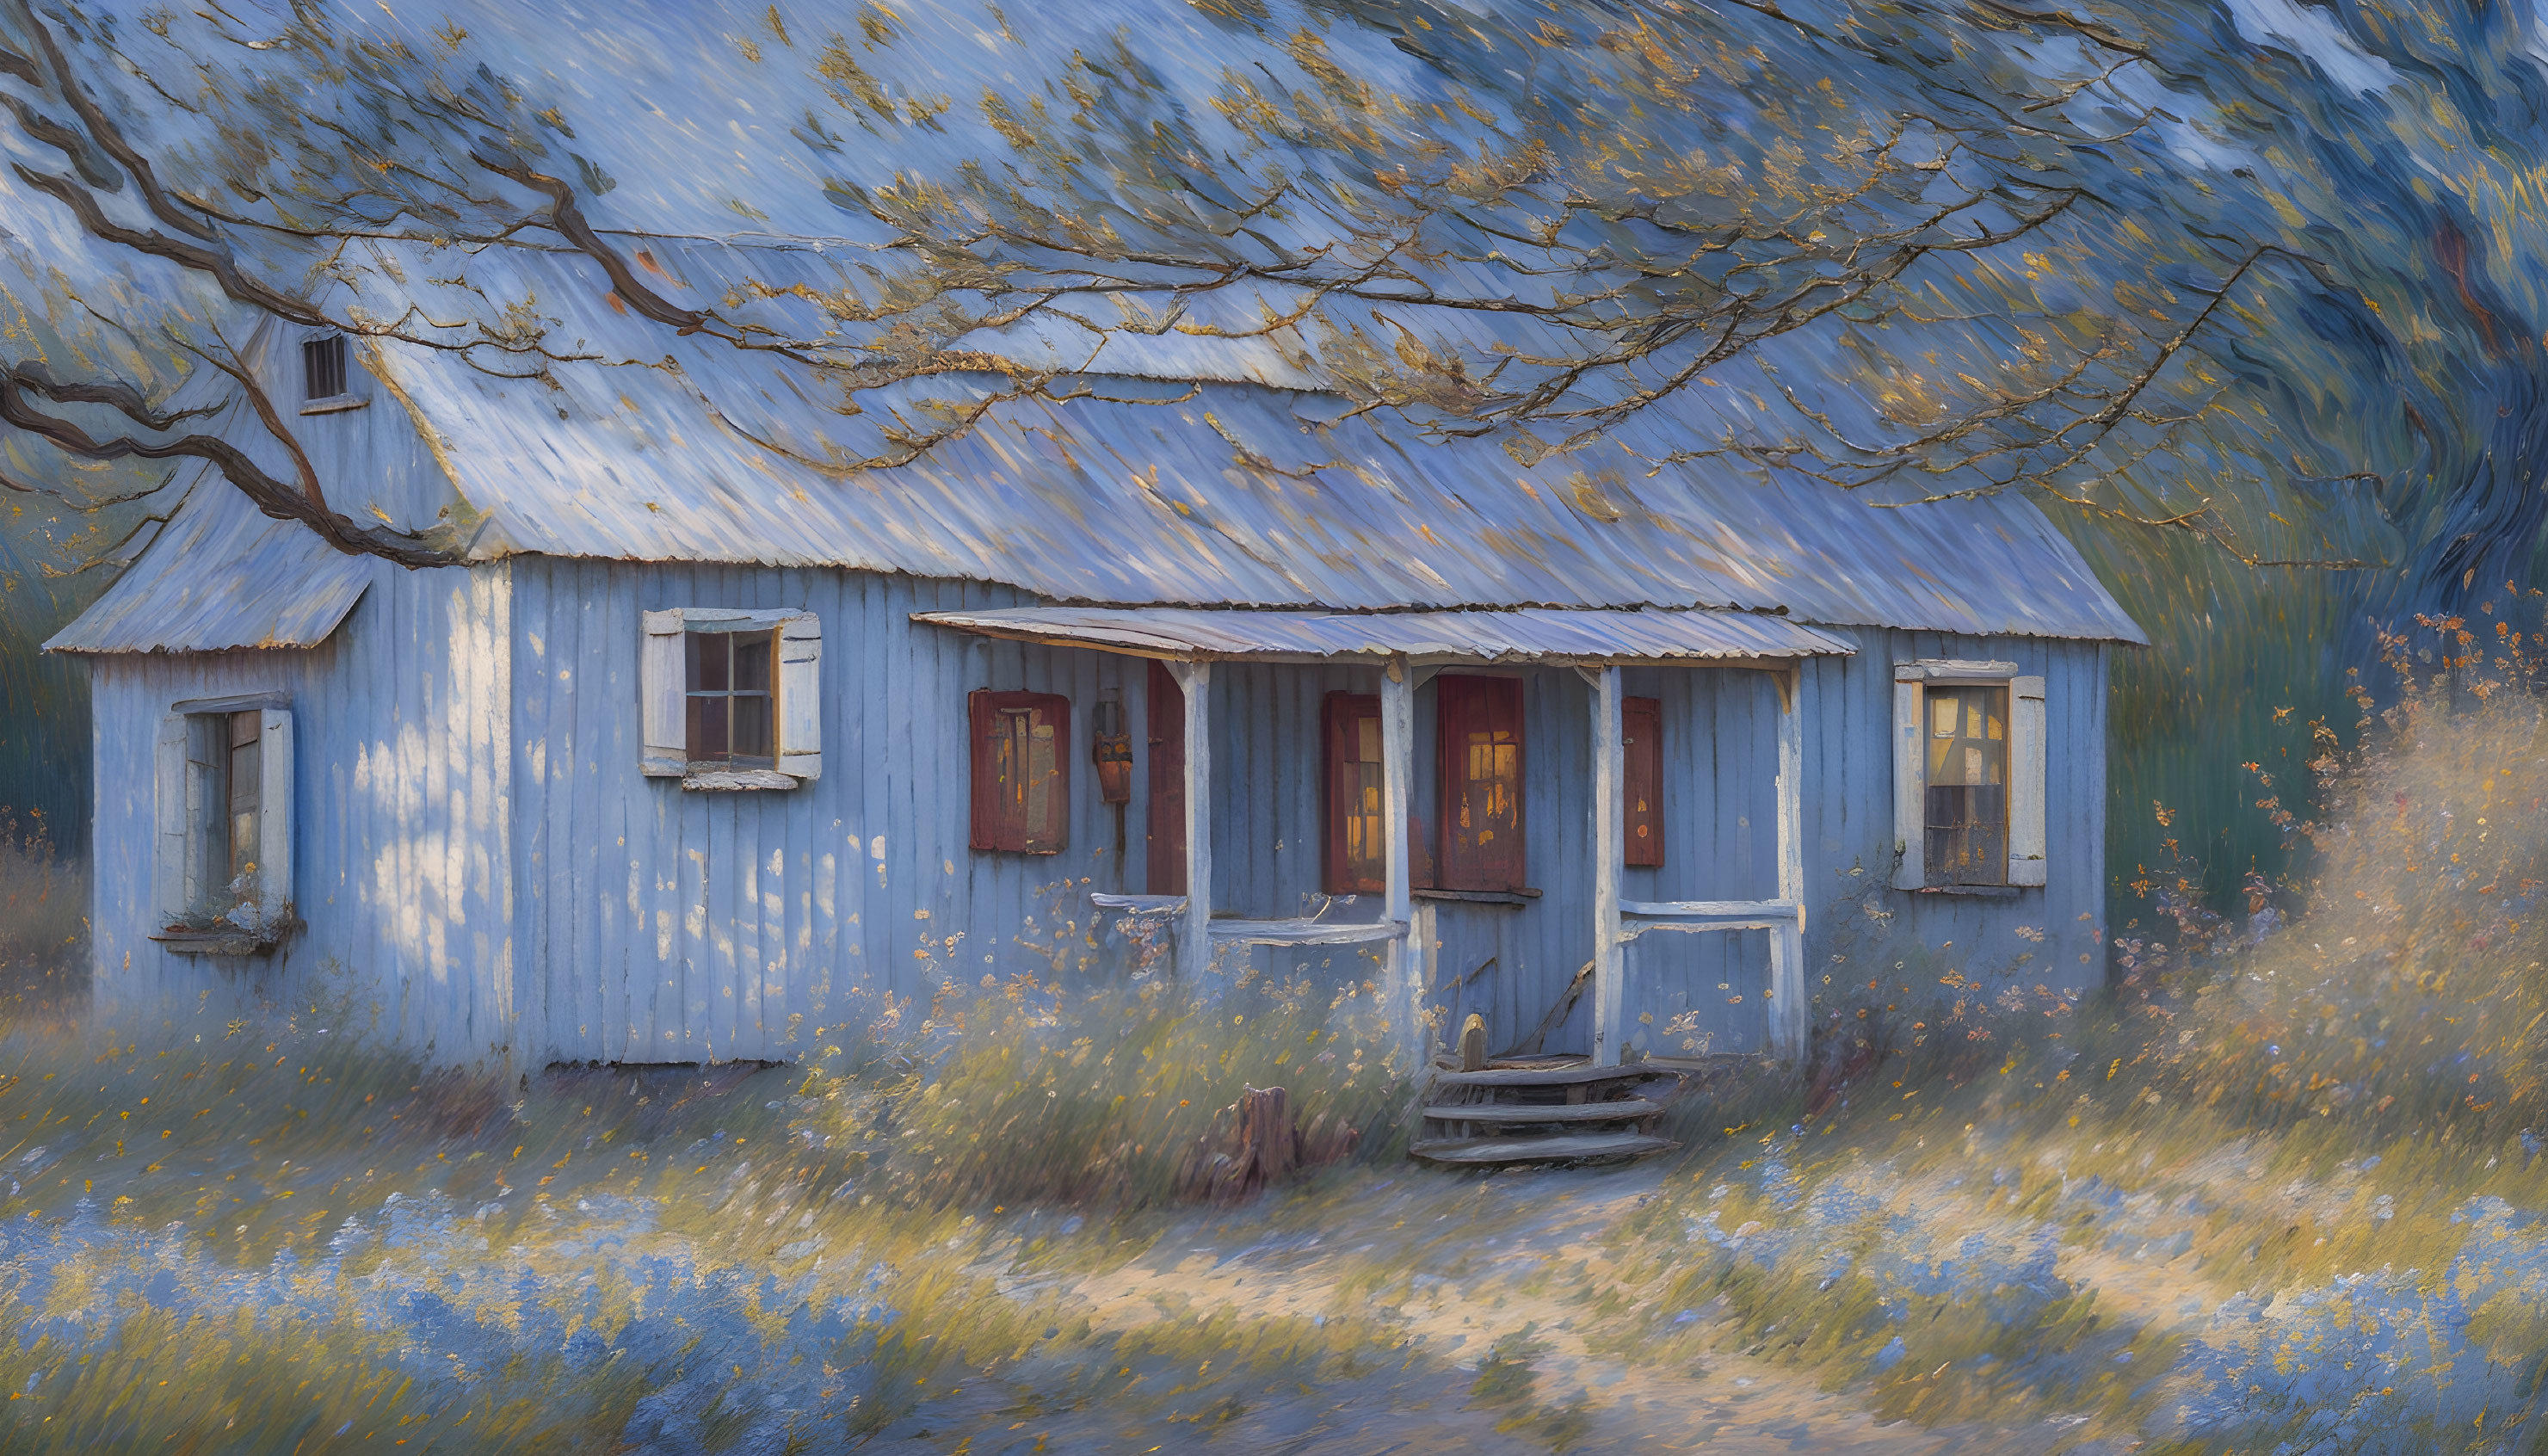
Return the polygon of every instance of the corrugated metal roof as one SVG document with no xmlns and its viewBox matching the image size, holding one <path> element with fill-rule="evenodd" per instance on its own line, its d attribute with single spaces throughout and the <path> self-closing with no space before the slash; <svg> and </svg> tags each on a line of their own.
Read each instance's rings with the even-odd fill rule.
<svg viewBox="0 0 2548 1456">
<path fill-rule="evenodd" d="M 913 614 L 913 620 L 993 636 L 1085 644 L 1148 655 L 1198 659 L 1385 657 L 1391 655 L 1499 662 L 1567 661 L 1712 661 L 1855 654 L 1848 642 L 1777 616 L 1702 610 L 1557 610 L 1356 613 L 1239 609 L 1045 607 Z"/>
<path fill-rule="evenodd" d="M 1207 184 L 1173 157 L 1116 166 L 1155 142 L 1231 161 L 1223 181 L 1278 166 L 1300 184 L 1286 206 L 1255 212 L 1230 247 L 1292 257 L 1350 243 L 1359 222 L 1320 201 L 1326 181 L 1370 178 L 1364 153 L 1286 141 L 1225 107 L 1234 75 L 1263 75 L 1308 99 L 1337 73 L 1519 139 L 1540 83 L 1488 95 L 1427 61 L 1397 24 L 1326 8 L 1256 15 L 1169 0 L 1058 0 L 1009 21 L 970 6 L 922 7 L 863 41 L 735 43 L 763 23 L 748 3 L 501 6 L 429 0 L 336 19 L 418 46 L 441 25 L 505 57 L 564 118 L 548 162 L 577 164 L 587 213 L 676 308 L 712 310 L 855 366 L 918 346 L 1089 373 L 1087 396 L 993 405 L 968 433 L 895 469 L 857 469 L 893 437 L 981 405 L 984 378 L 862 393 L 780 354 L 669 330 L 628 311 L 591 258 L 532 245 L 530 231 L 485 247 L 365 244 L 332 262 L 333 309 L 398 319 L 444 347 L 390 344 L 385 362 L 398 399 L 360 416 L 384 428 L 412 414 L 476 532 L 471 552 L 848 568 L 1001 583 L 1057 602 L 1340 608 L 1650 607 L 1784 610 L 1794 620 L 1989 634 L 2144 641 L 2066 541 L 2019 492 L 1917 504 L 1785 472 L 1653 463 L 1699 443 L 1776 435 L 1780 380 L 1858 378 L 1847 339 L 1803 332 L 1668 399 L 1587 448 L 1550 456 L 1519 434 L 1442 440 L 1320 392 L 1412 344 L 1490 364 L 1581 348 L 1544 320 L 1426 302 L 1574 288 L 1565 271 L 1490 265 L 1527 244 L 1503 234 L 1419 251 L 1405 299 L 1350 299 L 1264 277 L 1195 293 L 1187 271 L 1074 288 L 1063 308 L 998 327 L 978 295 L 944 301 L 955 324 L 890 304 L 920 285 L 900 275 L 914 256 L 871 205 L 875 189 L 951 187 L 984 163 L 1045 206 L 1079 199 L 1088 227 L 1140 228 L 1194 215 Z M 349 514 L 430 522 L 412 488 L 385 488 L 373 457 L 324 460 L 328 499 Z M 161 153 L 215 152 L 214 115 L 161 105 L 135 88 L 135 124 Z M 993 95 L 1068 113 L 1073 154 L 1017 152 L 988 104 Z M 839 76 L 867 63 L 896 96 L 961 100 L 908 126 L 844 97 Z M 1815 402 L 1843 436 L 1876 435 L 1877 391 L 1835 387 Z M 1481 47 L 1460 73 L 1495 88 L 1503 64 L 1482 31 L 1424 45 Z M 201 574 L 174 533 L 143 556 L 136 577 Z M 1533 65 L 1602 71 L 1606 48 L 1533 46 Z M 1432 132 L 1373 115 L 1383 150 Z M 246 83 L 227 59 L 206 59 L 209 86 Z M 1083 107 L 1084 64 L 1111 78 Z M 269 363 L 286 391 L 297 360 Z"/>
<path fill-rule="evenodd" d="M 742 353 L 705 336 L 679 337 L 599 304 L 606 291 L 589 262 L 532 251 L 488 251 L 469 261 L 469 283 L 497 298 L 537 298 L 586 355 L 649 363 L 555 362 L 538 378 L 506 377 L 445 351 L 394 346 L 390 366 L 472 510 L 487 519 L 475 552 L 851 568 L 1004 583 L 1057 601 L 1375 609 L 1539 606 L 1778 609 L 1799 620 L 1997 635 L 2144 640 L 2065 539 L 2017 493 L 1909 504 L 1788 474 L 1762 478 L 1658 461 L 1690 436 L 1677 405 L 1660 405 L 1602 440 L 1524 464 L 1506 435 L 1444 439 L 1327 395 L 1242 383 L 1089 380 L 1071 399 L 1007 399 L 908 465 L 858 469 L 874 431 L 774 355 Z M 435 298 L 420 266 L 363 273 L 364 308 L 458 318 L 464 301 Z M 896 415 L 912 427 L 987 397 L 943 379 Z"/>
<path fill-rule="evenodd" d="M 1650 461 L 1670 447 L 1666 411 L 1587 447 L 1524 465 L 1496 438 L 1434 440 L 1326 395 L 1249 385 L 1102 382 L 1072 401 L 1009 400 L 907 466 L 857 471 L 828 465 L 831 412 L 683 338 L 657 343 L 695 354 L 681 371 L 561 362 L 546 382 L 499 378 L 435 350 L 399 350 L 393 376 L 477 526 L 472 559 L 526 553 L 588 558 L 835 567 L 1006 584 L 1058 603 L 1404 609 L 1697 607 L 1782 613 L 1796 621 L 2005 635 L 2144 641 L 2075 551 L 2033 504 L 2013 494 L 1901 507 L 1793 475 L 1765 481 Z M 364 568 L 246 508 L 203 515 L 201 499 L 60 641 L 93 651 L 244 645 L 268 639 L 289 609 L 313 619 L 341 611 Z M 377 447 L 339 458 L 318 450 L 332 501 L 360 515 L 370 489 L 401 518 L 416 518 L 413 484 L 381 485 Z M 406 430 L 410 414 L 384 402 L 361 416 L 375 427 Z"/>
<path fill-rule="evenodd" d="M 199 481 L 143 557 L 71 623 L 45 644 L 46 650 L 73 653 L 200 652 L 241 648 L 307 648 L 326 640 L 387 563 L 337 553 L 296 523 L 267 518 L 220 481 Z"/>
</svg>

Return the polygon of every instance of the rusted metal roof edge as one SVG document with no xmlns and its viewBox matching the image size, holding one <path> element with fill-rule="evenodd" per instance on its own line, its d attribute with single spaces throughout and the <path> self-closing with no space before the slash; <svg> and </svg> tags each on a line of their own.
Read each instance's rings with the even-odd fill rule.
<svg viewBox="0 0 2548 1456">
<path fill-rule="evenodd" d="M 168 523 L 102 594 L 44 644 L 44 651 L 77 655 L 215 652 L 247 649 L 305 649 L 323 643 L 336 630 L 387 563 L 336 553 L 299 524 L 267 518 L 240 495 L 199 475 Z"/>
<path fill-rule="evenodd" d="M 1482 662 L 1707 662 L 1728 665 L 1782 664 L 1801 657 L 1854 655 L 1856 646 L 1785 617 L 1700 608 L 1616 609 L 1581 608 L 1477 609 L 1399 612 L 1169 607 L 1028 607 L 912 613 L 913 621 L 991 636 L 1176 659 L 1283 661 L 1377 660 L 1392 656 Z"/>
<path fill-rule="evenodd" d="M 70 640 L 76 637 L 105 638 L 106 633 L 80 633 L 82 622 L 78 618 L 42 645 L 42 651 L 69 656 L 135 656 L 155 653 L 179 654 L 254 650 L 304 650 L 321 645 L 332 635 L 369 588 L 369 581 L 357 581 L 338 594 L 298 603 L 291 623 L 278 622 L 276 630 L 257 640 L 231 640 L 228 634 L 207 633 L 199 640 L 130 638 L 122 640 Z"/>
</svg>

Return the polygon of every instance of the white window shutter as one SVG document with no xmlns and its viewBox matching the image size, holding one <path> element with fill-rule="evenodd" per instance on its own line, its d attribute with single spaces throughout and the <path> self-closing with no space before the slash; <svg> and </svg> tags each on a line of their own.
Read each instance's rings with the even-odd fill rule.
<svg viewBox="0 0 2548 1456">
<path fill-rule="evenodd" d="M 644 612 L 644 635 L 639 666 L 643 737 L 642 774 L 651 776 L 682 776 L 686 762 L 685 670 L 682 615 L 677 609 Z"/>
<path fill-rule="evenodd" d="M 2009 822 L 2009 884 L 2023 886 L 2041 886 L 2047 884 L 2047 790 L 2045 678 L 2038 676 L 2019 676 L 2011 681 Z"/>
<path fill-rule="evenodd" d="M 182 904 L 188 912 L 224 908 L 214 904 L 228 878 L 226 867 L 227 805 L 222 794 L 228 755 L 227 720 L 219 714 L 190 714 L 185 716 L 186 740 Z"/>
<path fill-rule="evenodd" d="M 289 709 L 267 708 L 261 712 L 259 751 L 257 882 L 260 923 L 270 929 L 282 926 L 293 913 L 294 858 L 293 854 L 295 756 L 293 715 Z"/>
<path fill-rule="evenodd" d="M 1895 685 L 1894 728 L 1894 817 L 1899 862 L 1893 883 L 1897 889 L 1916 890 L 1925 886 L 1925 796 L 1924 684 L 1919 681 L 1897 682 Z"/>
<path fill-rule="evenodd" d="M 778 771 L 803 780 L 820 776 L 822 762 L 821 719 L 821 630 L 818 616 L 809 613 L 787 618 L 779 627 L 778 707 Z"/>
<path fill-rule="evenodd" d="M 190 897 L 186 864 L 191 826 L 188 766 L 189 726 L 185 715 L 172 713 L 163 717 L 154 750 L 152 905 L 162 928 L 186 914 Z"/>
</svg>

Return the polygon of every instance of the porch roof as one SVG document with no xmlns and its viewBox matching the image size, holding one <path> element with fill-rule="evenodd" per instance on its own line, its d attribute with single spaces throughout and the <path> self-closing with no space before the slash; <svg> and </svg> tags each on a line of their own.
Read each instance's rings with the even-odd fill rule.
<svg viewBox="0 0 2548 1456">
<path fill-rule="evenodd" d="M 79 616 L 44 644 L 47 651 L 71 653 L 206 652 L 244 648 L 312 648 L 327 640 L 376 578 L 398 570 L 380 559 L 339 554 L 298 523 L 268 518 L 218 480 L 207 481 L 210 468 L 198 468 L 180 506 L 153 545 L 154 559 L 170 569 L 128 573 Z"/>
<path fill-rule="evenodd" d="M 1404 654 L 1411 659 L 1511 663 L 1785 660 L 1818 655 L 1852 655 L 1856 647 L 1845 639 L 1775 615 L 1700 608 L 1466 610 L 1390 612 L 1053 606 L 913 613 L 914 620 L 990 636 L 1082 646 L 1147 657 L 1189 660 L 1239 659 L 1282 660 L 1375 659 Z"/>
</svg>

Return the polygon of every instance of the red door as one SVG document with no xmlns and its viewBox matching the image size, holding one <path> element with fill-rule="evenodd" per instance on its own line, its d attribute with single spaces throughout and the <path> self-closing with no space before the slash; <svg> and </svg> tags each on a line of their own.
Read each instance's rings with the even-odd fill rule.
<svg viewBox="0 0 2548 1456">
<path fill-rule="evenodd" d="M 1440 795 L 1440 884 L 1445 888 L 1511 892 L 1524 888 L 1522 698 L 1518 680 L 1445 675 L 1435 679 Z"/>
<path fill-rule="evenodd" d="M 1179 684 L 1161 662 L 1149 662 L 1146 694 L 1147 744 L 1147 774 L 1146 890 L 1153 895 L 1182 895 L 1186 893 L 1185 744 L 1185 699 Z"/>
</svg>

